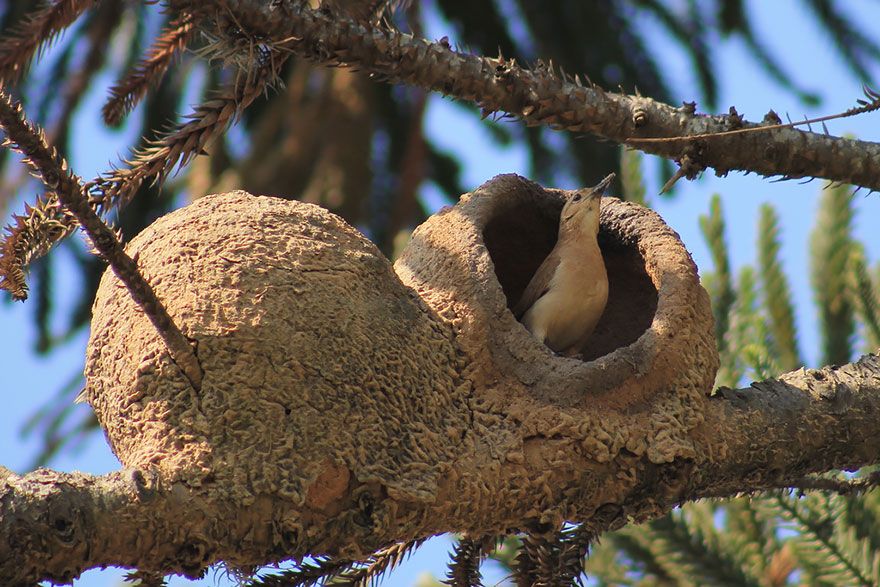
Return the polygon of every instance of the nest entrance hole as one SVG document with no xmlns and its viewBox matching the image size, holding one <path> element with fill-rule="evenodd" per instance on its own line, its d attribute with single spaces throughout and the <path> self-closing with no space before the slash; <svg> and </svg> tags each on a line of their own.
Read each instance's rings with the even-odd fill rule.
<svg viewBox="0 0 880 587">
<path fill-rule="evenodd" d="M 606 226 L 601 226 L 599 240 L 609 280 L 608 303 L 600 321 L 582 353 L 585 361 L 592 360 L 635 342 L 651 325 L 658 304 L 658 293 L 645 268 L 644 261 L 634 242 L 628 242 Z M 509 310 L 514 307 L 537 269 L 556 244 L 562 202 L 547 198 L 542 201 L 521 201 L 500 211 L 486 225 L 483 236 L 497 276 L 506 297 Z"/>
</svg>

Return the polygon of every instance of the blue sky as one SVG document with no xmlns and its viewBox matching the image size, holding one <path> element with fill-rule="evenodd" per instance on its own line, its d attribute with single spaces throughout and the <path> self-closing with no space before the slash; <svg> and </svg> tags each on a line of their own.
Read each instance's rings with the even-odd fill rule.
<svg viewBox="0 0 880 587">
<path fill-rule="evenodd" d="M 797 307 L 796 314 L 802 352 L 811 364 L 818 357 L 815 309 L 809 291 L 808 243 L 822 183 L 772 182 L 735 173 L 726 178 L 715 178 L 711 171 L 696 182 L 679 182 L 677 196 L 671 201 L 654 197 L 655 207 L 681 236 L 703 272 L 711 269 L 711 261 L 698 229 L 698 216 L 707 211 L 711 194 L 720 193 L 728 224 L 727 236 L 734 269 L 754 261 L 758 207 L 767 201 L 776 207 L 782 223 L 782 253 Z M 739 40 L 717 41 L 717 74 L 720 80 L 719 113 L 734 105 L 748 120 L 759 120 L 768 109 L 790 114 L 793 119 L 842 111 L 854 105 L 862 86 L 836 58 L 829 40 L 795 0 L 753 1 L 747 3 L 759 36 L 801 86 L 818 93 L 824 102 L 817 108 L 806 108 L 762 73 Z M 4 332 L 0 364 L 5 374 L 4 409 L 0 414 L 0 463 L 21 473 L 37 452 L 37 439 L 20 435 L 21 427 L 37 406 L 49 400 L 82 364 L 86 336 L 79 336 L 48 358 L 37 358 L 31 351 L 36 337 L 31 318 L 34 307 L 30 304 L 0 304 L 0 332 Z M 427 111 L 427 130 L 440 145 L 460 154 L 465 162 L 464 184 L 472 188 L 500 172 L 528 173 L 526 151 L 515 145 L 500 150 L 491 144 L 488 124 L 517 124 L 513 122 L 477 122 L 448 100 L 433 96 Z M 88 178 L 115 161 L 127 139 L 103 129 L 98 122 L 97 107 L 110 80 L 95 85 L 85 106 L 76 119 L 76 136 L 81 138 L 81 147 L 70 157 L 75 171 Z M 641 24 L 656 33 L 657 61 L 667 74 L 677 101 L 699 99 L 695 75 L 683 53 L 648 20 Z M 99 433 L 51 463 L 53 468 L 101 474 L 119 467 Z M 384 584 L 392 586 L 412 585 L 418 574 L 430 569 L 437 577 L 444 575 L 448 542 L 442 539 L 429 543 L 401 569 L 391 574 Z M 880 217 L 880 195 L 857 197 L 856 235 L 866 244 L 870 262 L 880 260 L 880 238 L 876 237 L 875 219 Z M 865 140 L 880 140 L 880 113 L 829 123 L 832 134 L 850 133 Z M 845 5 L 865 23 L 880 22 L 880 3 L 870 0 L 851 0 Z M 75 584 L 81 587 L 117 585 L 121 572 L 91 571 Z M 645 170 L 656 194 L 656 162 L 648 158 Z M 66 265 L 59 276 L 57 289 L 77 278 Z M 220 574 L 211 573 L 197 585 L 226 585 Z M 454 41 L 454 32 L 437 23 L 430 32 L 432 37 L 447 35 Z M 433 203 L 442 199 L 426 187 L 425 198 Z M 501 579 L 498 573 L 488 573 L 487 584 Z M 176 579 L 171 585 L 193 584 Z M 52 253 L 64 257 L 63 250 Z"/>
</svg>

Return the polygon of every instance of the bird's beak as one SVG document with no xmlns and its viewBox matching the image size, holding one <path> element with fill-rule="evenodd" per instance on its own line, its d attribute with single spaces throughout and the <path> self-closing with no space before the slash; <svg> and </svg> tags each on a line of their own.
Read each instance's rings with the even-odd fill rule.
<svg viewBox="0 0 880 587">
<path fill-rule="evenodd" d="M 586 188 L 572 192 L 567 196 L 567 200 L 569 203 L 575 195 L 580 194 L 583 196 L 585 201 L 591 201 L 604 195 L 610 185 L 616 176 L 615 172 L 608 175 L 595 186 L 591 188 Z"/>
<path fill-rule="evenodd" d="M 604 195 L 607 189 L 615 178 L 616 174 L 614 173 L 610 173 L 593 188 L 593 192 L 599 195 Z"/>
</svg>

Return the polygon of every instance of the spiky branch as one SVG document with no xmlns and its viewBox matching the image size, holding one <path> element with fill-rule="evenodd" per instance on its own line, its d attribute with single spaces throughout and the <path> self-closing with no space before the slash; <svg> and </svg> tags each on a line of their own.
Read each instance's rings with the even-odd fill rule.
<svg viewBox="0 0 880 587">
<path fill-rule="evenodd" d="M 71 223 L 75 220 L 86 232 L 98 253 L 109 262 L 113 270 L 126 286 L 135 302 L 143 309 L 164 341 L 172 357 L 195 388 L 200 389 L 202 373 L 192 348 L 150 286 L 139 272 L 136 262 L 125 253 L 116 235 L 98 216 L 87 200 L 82 183 L 69 169 L 67 163 L 47 141 L 44 133 L 26 120 L 21 106 L 13 103 L 10 97 L 0 90 L 0 126 L 6 134 L 4 145 L 14 148 L 26 156 L 26 162 L 43 183 L 52 193 L 44 200 L 51 209 L 57 211 L 57 216 Z M 11 283 L 12 289 L 22 290 L 22 283 Z M 13 276 L 20 275 L 21 269 L 9 272 Z M 59 209 L 58 202 L 65 207 L 66 211 Z"/>
<path fill-rule="evenodd" d="M 786 370 L 792 370 L 802 364 L 797 347 L 797 335 L 789 286 L 779 258 L 779 252 L 781 245 L 779 241 L 779 221 L 775 211 L 769 204 L 761 207 L 758 234 L 758 248 L 759 266 L 764 296 L 764 304 L 768 311 L 774 348 L 779 358 L 780 366 Z"/>
<path fill-rule="evenodd" d="M 383 575 L 396 567 L 428 539 L 423 538 L 404 542 L 397 543 L 377 551 L 364 560 L 358 561 L 330 558 L 320 558 L 315 562 L 304 562 L 291 569 L 275 574 L 270 574 L 258 577 L 247 583 L 248 587 L 302 587 L 326 584 L 330 582 L 334 585 L 344 585 L 348 587 L 367 587 L 376 583 Z"/>
<path fill-rule="evenodd" d="M 225 5 L 234 22 L 247 27 L 252 36 L 283 45 L 299 55 L 326 66 L 356 67 L 393 82 L 413 85 L 478 104 L 486 115 L 500 111 L 523 120 L 527 125 L 546 125 L 556 129 L 588 133 L 677 161 L 688 179 L 710 166 L 719 176 L 735 169 L 788 178 L 819 177 L 880 190 L 880 144 L 847 139 L 780 126 L 778 118 L 771 110 L 763 123 L 748 123 L 734 111 L 725 116 L 697 115 L 694 103 L 677 108 L 643 97 L 607 92 L 592 84 L 556 72 L 551 64 L 528 70 L 507 59 L 480 57 L 455 51 L 444 41 L 431 43 L 388 28 L 370 27 L 292 2 L 277 2 L 266 5 L 248 0 L 228 0 Z M 773 127 L 761 132 L 735 133 L 712 139 L 643 142 L 644 138 L 693 137 L 758 126 Z M 174 8 L 211 14 L 221 22 L 224 16 L 196 3 L 184 0 L 169 0 Z M 880 98 L 870 100 L 880 106 Z M 865 103 L 856 108 L 865 111 Z"/>
<path fill-rule="evenodd" d="M 71 25 L 86 10 L 95 4 L 95 0 L 57 0 L 30 16 L 10 34 L 0 41 L 0 81 L 10 82 L 18 78 L 26 69 L 34 55 L 43 46 L 49 43 L 62 31 Z"/>
<path fill-rule="evenodd" d="M 172 21 L 155 41 L 147 56 L 142 59 L 132 71 L 111 88 L 109 97 L 102 110 L 103 119 L 110 125 L 120 125 L 122 120 L 144 96 L 150 87 L 157 85 L 166 71 L 192 38 L 195 30 L 195 20 L 187 13 L 183 13 Z"/>
<path fill-rule="evenodd" d="M 104 211 L 111 210 L 126 204 L 145 180 L 150 179 L 161 181 L 168 177 L 177 166 L 183 167 L 194 157 L 202 152 L 209 142 L 221 133 L 260 95 L 267 90 L 267 86 L 277 79 L 278 69 L 286 58 L 284 54 L 275 54 L 270 50 L 260 50 L 259 64 L 254 70 L 240 76 L 232 89 L 196 107 L 194 112 L 188 116 L 189 121 L 151 142 L 151 146 L 135 153 L 134 157 L 126 162 L 126 167 L 119 168 L 97 178 L 90 184 L 93 189 L 91 203 Z"/>
<path fill-rule="evenodd" d="M 89 182 L 86 186 L 91 206 L 104 213 L 126 204 L 145 180 L 152 179 L 159 182 L 171 174 L 177 165 L 185 165 L 195 156 L 203 151 L 206 145 L 228 127 L 243 110 L 277 78 L 277 69 L 287 56 L 264 54 L 262 66 L 246 75 L 241 75 L 232 90 L 198 106 L 187 122 L 152 142 L 151 146 L 136 153 L 125 167 L 116 169 Z M 16 224 L 10 228 L 2 249 L 3 253 L 0 263 L 0 286 L 8 290 L 18 299 L 24 299 L 27 294 L 23 270 L 32 260 L 41 256 L 73 229 L 72 218 L 57 209 L 54 202 L 39 200 L 33 208 L 28 207 L 26 216 L 16 218 Z"/>
</svg>

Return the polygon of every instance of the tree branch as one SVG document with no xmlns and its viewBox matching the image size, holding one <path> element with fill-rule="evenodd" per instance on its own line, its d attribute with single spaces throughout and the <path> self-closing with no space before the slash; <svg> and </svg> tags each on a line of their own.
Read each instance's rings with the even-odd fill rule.
<svg viewBox="0 0 880 587">
<path fill-rule="evenodd" d="M 186 0 L 168 0 L 173 8 L 211 14 L 220 30 L 228 30 L 228 19 L 247 27 L 249 36 L 283 47 L 325 66 L 355 67 L 392 82 L 416 86 L 478 104 L 485 115 L 502 111 L 531 125 L 546 125 L 555 129 L 589 133 L 685 164 L 684 175 L 690 179 L 709 166 L 720 176 L 734 170 L 787 178 L 818 177 L 880 191 L 880 144 L 779 127 L 775 113 L 769 112 L 763 123 L 747 123 L 733 111 L 727 116 L 696 115 L 693 103 L 677 108 L 644 97 L 607 92 L 589 82 L 585 85 L 541 64 L 532 70 L 521 68 L 512 60 L 474 56 L 455 51 L 444 41 L 432 43 L 386 28 L 365 26 L 326 11 L 310 10 L 300 3 L 282 2 L 266 4 L 249 0 L 226 0 L 221 11 Z M 681 141 L 691 135 L 710 135 L 741 128 L 757 128 L 763 124 L 774 129 Z M 643 142 L 639 139 L 671 138 L 678 139 Z"/>
<path fill-rule="evenodd" d="M 95 0 L 58 0 L 30 13 L 16 29 L 6 34 L 0 44 L 0 81 L 11 82 L 18 78 L 27 68 L 29 62 L 36 53 L 69 26 L 85 11 L 95 4 Z"/>
<path fill-rule="evenodd" d="M 856 362 L 840 366 L 830 366 L 819 369 L 801 369 L 784 374 L 779 378 L 752 383 L 750 387 L 741 389 L 720 388 L 708 401 L 704 426 L 711 432 L 706 434 L 704 452 L 710 457 L 700 468 L 700 478 L 694 481 L 698 489 L 689 497 L 730 496 L 742 491 L 745 486 L 752 490 L 796 486 L 805 474 L 838 469 L 853 470 L 880 460 L 880 359 L 875 355 L 866 355 Z"/>
<path fill-rule="evenodd" d="M 202 372 L 192 346 L 174 322 L 150 285 L 140 273 L 135 261 L 126 254 L 117 236 L 100 218 L 88 202 L 80 179 L 69 170 L 67 163 L 47 141 L 42 130 L 32 125 L 25 117 L 20 104 L 15 104 L 0 86 L 0 126 L 6 134 L 5 145 L 13 146 L 25 155 L 28 164 L 52 193 L 47 202 L 59 201 L 86 232 L 96 250 L 110 265 L 114 272 L 123 282 L 134 300 L 146 314 L 164 342 L 170 354 L 194 388 L 198 390 L 201 385 Z M 9 265 L 16 260 L 13 255 L 4 260 Z"/>
<path fill-rule="evenodd" d="M 211 516 L 209 503 L 163 485 L 155 474 L 128 469 L 97 477 L 81 473 L 64 473 L 41 469 L 21 477 L 0 466 L 0 555 L 0 577 L 5 585 L 17 585 L 28 581 L 43 580 L 64 583 L 72 581 L 85 569 L 112 565 L 158 572 L 162 575 L 177 573 L 196 580 L 203 573 L 205 557 L 222 557 L 234 561 L 237 553 L 247 551 L 246 542 L 231 540 L 223 533 L 232 529 L 240 540 L 251 523 L 248 513 L 240 508 L 219 514 L 220 519 L 229 515 L 229 520 L 218 524 L 218 512 Z"/>
<path fill-rule="evenodd" d="M 192 39 L 195 29 L 192 17 L 187 13 L 182 13 L 171 21 L 154 42 L 149 52 L 139 63 L 111 88 L 109 97 L 102 109 L 103 118 L 107 124 L 116 126 L 121 124 L 124 118 L 144 96 L 150 87 L 157 85 L 174 60 Z"/>
</svg>

